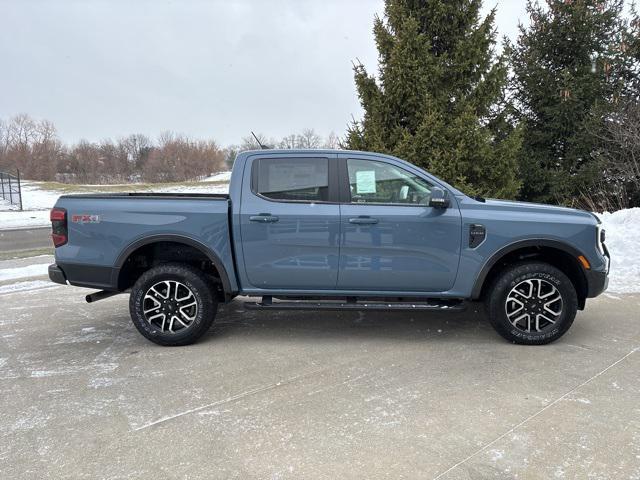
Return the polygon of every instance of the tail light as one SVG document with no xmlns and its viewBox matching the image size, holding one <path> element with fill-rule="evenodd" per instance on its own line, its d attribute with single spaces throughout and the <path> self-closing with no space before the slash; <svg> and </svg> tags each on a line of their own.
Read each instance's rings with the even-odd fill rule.
<svg viewBox="0 0 640 480">
<path fill-rule="evenodd" d="M 67 214 L 66 210 L 62 208 L 53 208 L 50 213 L 50 218 L 52 225 L 52 239 L 55 247 L 59 247 L 67 243 L 68 239 Z"/>
</svg>

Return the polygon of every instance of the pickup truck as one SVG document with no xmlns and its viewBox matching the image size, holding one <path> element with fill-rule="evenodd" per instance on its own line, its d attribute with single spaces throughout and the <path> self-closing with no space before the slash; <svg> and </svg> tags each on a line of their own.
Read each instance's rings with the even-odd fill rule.
<svg viewBox="0 0 640 480">
<path fill-rule="evenodd" d="M 597 217 L 589 212 L 555 206 L 471 197 L 427 172 L 398 158 L 375 153 L 333 150 L 260 150 L 239 153 L 233 167 L 229 195 L 132 193 L 63 195 L 50 213 L 56 262 L 48 268 L 51 281 L 101 290 L 87 296 L 87 302 L 130 291 L 129 307 L 133 324 L 148 339 L 160 345 L 187 345 L 199 339 L 212 325 L 219 305 L 239 295 L 259 298 L 244 302 L 245 308 L 264 310 L 377 310 L 460 311 L 471 301 L 484 301 L 489 321 L 502 337 L 519 344 L 546 344 L 559 338 L 570 328 L 578 309 L 584 309 L 586 300 L 603 292 L 608 284 L 609 254 L 605 245 L 605 233 Z"/>
</svg>

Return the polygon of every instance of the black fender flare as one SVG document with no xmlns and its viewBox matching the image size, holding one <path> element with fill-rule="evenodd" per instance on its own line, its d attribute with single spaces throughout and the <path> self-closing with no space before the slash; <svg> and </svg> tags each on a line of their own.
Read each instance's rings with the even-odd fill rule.
<svg viewBox="0 0 640 480">
<path fill-rule="evenodd" d="M 217 254 L 205 244 L 197 240 L 187 236 L 176 234 L 160 234 L 156 235 L 151 235 L 137 240 L 128 245 L 119 255 L 116 260 L 113 271 L 112 284 L 117 286 L 120 271 L 126 261 L 134 251 L 144 246 L 161 242 L 171 242 L 184 244 L 195 248 L 203 253 L 212 263 L 216 268 L 220 276 L 224 291 L 225 297 L 231 297 L 233 293 L 228 274 L 223 263 Z"/>
<path fill-rule="evenodd" d="M 503 247 L 495 253 L 485 262 L 477 276 L 473 286 L 471 298 L 475 300 L 479 299 L 485 281 L 488 274 L 495 265 L 503 258 L 510 253 L 519 249 L 529 247 L 548 247 L 557 249 L 569 254 L 577 261 L 577 257 L 582 255 L 586 257 L 583 252 L 563 241 L 548 239 L 527 239 L 514 242 Z M 585 282 L 587 280 L 585 275 Z"/>
</svg>

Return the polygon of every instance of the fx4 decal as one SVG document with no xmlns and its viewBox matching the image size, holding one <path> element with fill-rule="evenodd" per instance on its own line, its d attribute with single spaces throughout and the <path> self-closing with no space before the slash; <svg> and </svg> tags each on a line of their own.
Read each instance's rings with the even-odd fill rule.
<svg viewBox="0 0 640 480">
<path fill-rule="evenodd" d="M 101 219 L 100 215 L 79 214 L 75 214 L 71 216 L 71 221 L 74 223 L 84 224 L 89 223 L 100 223 Z"/>
</svg>

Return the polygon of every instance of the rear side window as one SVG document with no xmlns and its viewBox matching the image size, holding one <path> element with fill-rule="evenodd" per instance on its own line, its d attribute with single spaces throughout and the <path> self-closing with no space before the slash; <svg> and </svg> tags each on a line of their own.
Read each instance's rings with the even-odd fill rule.
<svg viewBox="0 0 640 480">
<path fill-rule="evenodd" d="M 255 193 L 273 200 L 290 201 L 328 201 L 329 166 L 327 158 L 264 158 L 258 160 L 257 173 L 257 180 L 255 184 Z"/>
</svg>

